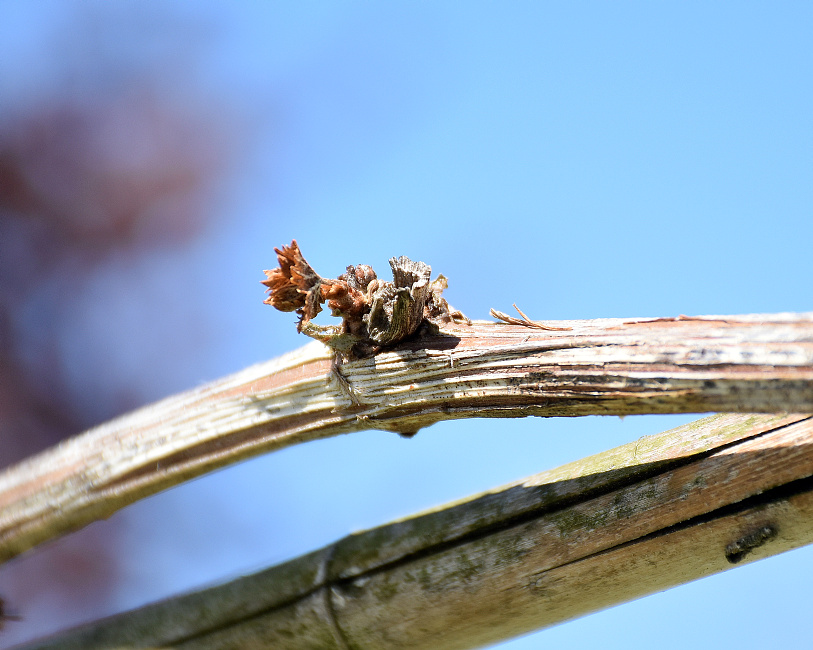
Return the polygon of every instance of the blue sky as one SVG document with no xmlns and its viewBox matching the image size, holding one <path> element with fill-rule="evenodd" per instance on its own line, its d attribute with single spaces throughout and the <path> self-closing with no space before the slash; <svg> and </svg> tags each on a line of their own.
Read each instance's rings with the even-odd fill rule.
<svg viewBox="0 0 813 650">
<path fill-rule="evenodd" d="M 811 310 L 813 266 L 813 4 L 798 2 L 599 2 L 175 3 L 151 6 L 150 20 L 206 25 L 202 60 L 189 74 L 239 107 L 250 142 L 218 197 L 216 221 L 188 248 L 157 253 L 131 271 L 145 301 L 167 301 L 158 284 L 179 287 L 205 276 L 206 296 L 193 307 L 205 316 L 207 347 L 180 367 L 165 368 L 137 381 L 153 400 L 304 345 L 291 317 L 262 305 L 262 269 L 276 266 L 273 248 L 296 238 L 314 268 L 330 277 L 361 261 L 385 272 L 390 256 L 407 255 L 450 277 L 449 301 L 472 318 L 487 319 L 490 306 L 507 311 L 513 302 L 538 319 L 728 314 Z M 136 504 L 121 514 L 128 526 L 121 542 L 132 561 L 112 608 L 122 609 L 269 565 L 320 547 L 346 534 L 514 480 L 693 419 L 671 417 L 475 420 L 438 424 L 408 441 L 384 432 L 366 432 L 294 448 L 241 464 Z M 802 549 L 500 645 L 509 650 L 549 645 L 570 648 L 684 648 L 688 638 L 694 648 L 805 647 L 811 633 L 808 583 L 811 549 Z M 70 4 L 16 2 L 0 7 L 0 59 L 0 100 L 36 91 L 37 77 L 50 75 L 47 57 L 37 50 L 43 34 L 64 28 L 60 18 Z M 110 328 L 105 317 L 75 326 L 122 373 L 139 361 L 128 356 L 125 341 L 151 342 L 130 311 Z"/>
</svg>

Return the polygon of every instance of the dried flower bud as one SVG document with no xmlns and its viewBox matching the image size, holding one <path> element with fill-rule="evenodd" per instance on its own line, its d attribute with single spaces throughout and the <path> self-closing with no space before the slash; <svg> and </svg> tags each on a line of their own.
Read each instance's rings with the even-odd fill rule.
<svg viewBox="0 0 813 650">
<path fill-rule="evenodd" d="M 370 339 L 381 346 L 392 345 L 410 336 L 417 330 L 424 318 L 424 309 L 429 293 L 429 281 L 432 268 L 422 262 L 414 262 L 405 256 L 389 259 L 394 279 L 394 283 L 381 283 L 372 295 L 369 314 L 365 317 L 368 327 Z"/>
<path fill-rule="evenodd" d="M 342 280 L 340 275 L 340 278 L 336 280 L 327 280 L 322 283 L 322 300 L 328 300 L 328 305 L 332 311 L 333 315 L 340 316 L 346 320 L 349 318 L 355 318 L 360 319 L 367 306 L 364 294 L 351 286 L 348 282 Z"/>
<path fill-rule="evenodd" d="M 390 259 L 394 281 L 389 283 L 379 280 L 371 267 L 367 265 L 348 266 L 346 272 L 335 279 L 322 279 L 306 262 L 294 239 L 290 246 L 276 249 L 280 268 L 265 272 L 267 279 L 261 283 L 268 287 L 269 298 L 264 301 L 282 311 L 296 311 L 300 316 L 298 330 L 325 343 L 339 352 L 359 357 L 374 353 L 383 347 L 392 346 L 415 334 L 424 321 L 451 322 L 457 320 L 469 322 L 460 312 L 451 311 L 441 293 L 447 286 L 446 277 L 440 276 L 430 283 L 431 267 L 422 262 L 415 262 L 404 256 Z M 325 300 L 333 314 L 342 318 L 342 325 L 337 327 L 322 327 L 308 322 L 318 314 Z"/>
<path fill-rule="evenodd" d="M 338 279 L 347 281 L 350 286 L 355 289 L 362 292 L 366 292 L 370 283 L 377 278 L 375 271 L 369 265 L 361 264 L 357 266 L 348 266 L 345 274 L 340 275 Z"/>
<path fill-rule="evenodd" d="M 303 322 L 313 319 L 321 310 L 321 291 L 322 279 L 305 260 L 300 251 L 297 243 L 294 239 L 289 247 L 283 246 L 282 250 L 274 248 L 277 254 L 280 267 L 273 270 L 264 270 L 267 279 L 261 283 L 268 287 L 269 297 L 263 302 L 283 311 L 296 311 L 300 315 L 299 330 Z"/>
</svg>

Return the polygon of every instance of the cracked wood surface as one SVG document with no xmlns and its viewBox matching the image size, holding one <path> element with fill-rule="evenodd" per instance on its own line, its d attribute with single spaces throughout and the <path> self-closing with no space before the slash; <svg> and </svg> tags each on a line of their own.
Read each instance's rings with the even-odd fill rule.
<svg viewBox="0 0 813 650">
<path fill-rule="evenodd" d="M 472 417 L 571 416 L 601 414 L 736 412 L 813 412 L 813 314 L 772 314 L 760 315 L 655 319 L 610 319 L 550 322 L 565 331 L 547 331 L 520 325 L 481 322 L 443 327 L 440 335 L 408 341 L 387 352 L 335 367 L 329 348 L 314 342 L 299 350 L 110 421 L 0 473 L 0 561 L 4 561 L 41 542 L 79 528 L 145 496 L 238 460 L 294 444 L 368 428 L 391 430 L 408 436 L 439 420 Z"/>
<path fill-rule="evenodd" d="M 149 605 L 25 646 L 29 650 L 143 647 L 203 650 L 219 648 L 352 649 L 407 648 L 475 648 L 535 630 L 813 542 L 813 415 L 724 415 L 709 417 L 537 475 L 451 505 L 347 537 L 326 548 L 226 584 Z"/>
</svg>

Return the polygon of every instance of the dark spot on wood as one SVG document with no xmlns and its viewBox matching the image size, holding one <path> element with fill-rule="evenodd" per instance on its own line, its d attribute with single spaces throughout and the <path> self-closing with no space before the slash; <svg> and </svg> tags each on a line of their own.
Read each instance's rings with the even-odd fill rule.
<svg viewBox="0 0 813 650">
<path fill-rule="evenodd" d="M 5 602 L 3 598 L 0 598 L 0 631 L 4 628 L 6 622 L 11 621 L 18 621 L 22 620 L 22 617 L 14 615 L 7 614 L 5 608 Z"/>
<path fill-rule="evenodd" d="M 725 556 L 728 562 L 732 564 L 736 564 L 743 560 L 751 551 L 763 545 L 775 537 L 778 532 L 775 526 L 771 525 L 765 525 L 749 533 L 726 546 L 725 552 Z"/>
</svg>

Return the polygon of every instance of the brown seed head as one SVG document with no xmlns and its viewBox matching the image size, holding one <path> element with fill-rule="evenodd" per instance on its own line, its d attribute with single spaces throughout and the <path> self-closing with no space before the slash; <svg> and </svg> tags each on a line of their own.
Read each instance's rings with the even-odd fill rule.
<svg viewBox="0 0 813 650">
<path fill-rule="evenodd" d="M 263 271 L 268 279 L 260 282 L 268 287 L 269 296 L 264 302 L 281 311 L 296 311 L 300 316 L 300 324 L 315 317 L 321 309 L 321 289 L 322 279 L 304 259 L 295 240 L 288 246 L 283 246 L 282 250 L 275 248 L 280 266 L 276 269 Z"/>
</svg>

